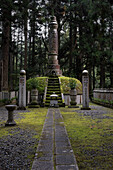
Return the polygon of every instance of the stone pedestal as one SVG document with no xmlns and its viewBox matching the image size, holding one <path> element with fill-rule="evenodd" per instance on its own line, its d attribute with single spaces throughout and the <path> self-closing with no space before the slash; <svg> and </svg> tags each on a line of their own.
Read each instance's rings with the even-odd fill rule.
<svg viewBox="0 0 113 170">
<path fill-rule="evenodd" d="M 38 90 L 36 89 L 32 89 L 31 92 L 31 102 L 35 102 L 38 103 Z"/>
<path fill-rule="evenodd" d="M 8 119 L 6 123 L 5 122 L 5 126 L 12 126 L 16 125 L 16 123 L 13 118 L 13 112 L 16 108 L 18 106 L 14 105 L 7 105 L 5 106 L 8 111 Z"/>
<path fill-rule="evenodd" d="M 60 69 L 60 65 L 58 63 L 58 58 L 57 60 L 58 52 L 58 39 L 57 30 L 58 26 L 57 23 L 56 18 L 54 15 L 52 18 L 51 16 L 51 21 L 49 25 L 50 30 L 49 31 L 49 59 L 48 63 L 49 61 L 48 68 L 48 74 L 49 76 L 54 75 L 62 75 L 62 71 Z"/>
<path fill-rule="evenodd" d="M 19 108 L 17 109 L 24 110 L 26 109 L 26 74 L 25 70 L 21 70 L 20 73 L 19 86 Z"/>
<path fill-rule="evenodd" d="M 40 107 L 38 103 L 38 90 L 36 89 L 32 89 L 31 92 L 31 103 L 27 106 L 30 108 L 39 108 Z"/>
<path fill-rule="evenodd" d="M 71 100 L 69 108 L 78 108 L 80 106 L 76 106 L 77 102 L 76 101 L 77 92 L 76 89 L 71 89 L 70 92 L 70 96 Z"/>
<path fill-rule="evenodd" d="M 83 104 L 81 105 L 83 105 L 81 109 L 84 110 L 89 110 L 92 108 L 89 108 L 89 77 L 87 69 L 86 71 L 85 69 L 82 73 L 82 79 L 83 93 Z"/>
<path fill-rule="evenodd" d="M 71 97 L 70 99 L 70 94 L 64 94 L 64 100 L 65 106 L 69 106 L 70 105 Z"/>
</svg>

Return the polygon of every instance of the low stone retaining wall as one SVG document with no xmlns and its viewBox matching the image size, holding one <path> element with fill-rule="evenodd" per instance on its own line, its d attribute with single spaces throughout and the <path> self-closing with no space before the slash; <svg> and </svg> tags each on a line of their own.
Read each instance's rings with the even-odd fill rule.
<svg viewBox="0 0 113 170">
<path fill-rule="evenodd" d="M 107 101 L 113 100 L 113 89 L 94 89 L 93 92 L 93 98 L 94 98 L 105 100 L 109 100 Z"/>
<path fill-rule="evenodd" d="M 6 99 L 10 99 L 9 100 L 15 97 L 19 98 L 18 97 L 18 91 L 6 92 L 8 91 L 4 91 L 0 92 L 0 100 Z"/>
</svg>

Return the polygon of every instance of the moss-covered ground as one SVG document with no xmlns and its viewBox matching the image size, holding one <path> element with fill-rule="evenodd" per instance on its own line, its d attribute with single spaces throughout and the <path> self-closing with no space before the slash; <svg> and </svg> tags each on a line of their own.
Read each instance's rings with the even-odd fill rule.
<svg viewBox="0 0 113 170">
<path fill-rule="evenodd" d="M 95 105 L 90 103 L 90 105 L 92 109 L 89 111 L 80 110 L 80 108 L 60 108 L 61 114 L 63 115 L 64 121 L 72 147 L 73 148 L 79 169 L 94 170 L 112 170 L 113 168 L 113 110 Z M 36 132 L 33 138 L 37 138 L 39 140 L 47 112 L 47 108 L 40 108 L 36 109 L 27 109 L 31 112 L 27 112 L 19 113 L 18 111 L 18 119 L 15 119 L 17 126 L 11 127 L 5 127 L 3 126 L 5 122 L 4 121 L 0 122 L 2 126 L 0 128 L 0 138 L 6 137 L 9 135 L 14 135 L 13 131 L 17 133 L 19 133 L 18 132 L 14 130 L 18 127 L 23 130 L 24 130 L 28 129 L 29 133 L 33 131 Z M 28 156 L 31 161 L 33 160 L 34 156 L 29 154 Z M 33 146 L 36 148 L 36 144 Z"/>
<path fill-rule="evenodd" d="M 16 127 L 17 129 L 17 126 L 22 129 L 33 130 L 37 133 L 37 136 L 33 136 L 39 139 L 40 137 L 43 126 L 47 112 L 48 109 L 46 108 L 39 108 L 33 109 L 35 108 L 30 109 L 29 107 L 28 112 L 23 112 L 23 113 L 21 112 L 17 114 L 19 114 L 19 118 L 17 119 L 15 119 L 17 125 L 16 126 L 6 127 L 5 126 L 5 122 L 7 121 L 0 122 L 2 125 L 2 127 L 0 127 L 0 138 L 8 135 L 12 135 L 12 134 L 11 130 L 12 132 Z"/>
<path fill-rule="evenodd" d="M 71 108 L 70 109 L 66 108 L 62 108 L 60 109 L 64 119 L 64 121 L 72 147 L 74 151 L 77 162 L 80 170 L 83 169 L 91 170 L 93 169 L 97 170 L 101 170 L 103 169 L 108 170 L 113 169 L 113 111 L 112 109 L 104 108 L 98 108 L 98 112 L 94 107 L 91 111 L 83 111 L 79 109 Z M 99 107 L 97 106 L 95 105 L 95 107 Z"/>
<path fill-rule="evenodd" d="M 4 139 L 4 141 L 6 144 L 7 145 L 6 139 L 8 139 L 10 143 L 10 138 L 12 143 L 13 140 L 15 144 L 16 142 L 18 146 L 17 146 L 14 144 L 16 146 L 12 148 L 14 149 L 15 148 L 16 150 L 16 147 L 20 153 L 21 151 L 19 151 L 21 149 L 19 148 L 24 148 L 28 150 L 29 151 L 24 150 L 26 151 L 22 151 L 22 157 L 24 153 L 24 152 L 27 157 L 28 160 L 30 165 L 31 166 L 34 159 L 34 155 L 37 147 L 38 146 L 38 142 L 40 138 L 42 130 L 46 116 L 48 108 L 36 108 L 38 109 L 31 108 L 33 109 L 28 109 L 28 113 L 27 111 L 19 112 L 20 111 L 15 112 L 14 117 L 15 117 L 14 119 L 17 124 L 16 126 L 6 127 L 5 126 L 5 122 L 7 121 L 0 121 L 0 140 Z M 9 150 L 11 149 L 6 146 L 5 149 Z M 18 152 L 17 152 L 16 156 L 19 157 Z M 20 142 L 22 146 L 23 145 L 22 147 L 20 146 Z M 27 146 L 23 146 L 25 145 L 25 142 Z M 17 151 L 15 150 L 14 154 Z M 31 144 L 29 147 L 29 143 Z M 26 158 L 26 157 L 24 158 L 25 160 Z M 14 140 L 16 139 L 17 141 Z M 21 142 L 23 141 L 24 143 Z M 11 139 L 10 137 L 11 135 Z M 19 146 L 18 144 L 19 142 Z M 21 139 L 18 139 L 19 138 Z M 5 165 L 4 166 L 5 168 Z"/>
</svg>

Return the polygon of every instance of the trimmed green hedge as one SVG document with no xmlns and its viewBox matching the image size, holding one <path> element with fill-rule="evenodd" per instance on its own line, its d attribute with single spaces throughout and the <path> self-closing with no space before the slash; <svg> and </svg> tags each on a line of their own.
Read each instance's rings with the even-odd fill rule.
<svg viewBox="0 0 113 170">
<path fill-rule="evenodd" d="M 82 94 L 82 86 L 81 82 L 77 79 L 76 78 L 64 77 L 59 77 L 61 82 L 61 92 L 65 94 L 69 94 L 70 93 L 70 89 L 72 88 L 76 88 L 78 94 Z M 37 77 L 35 78 L 31 78 L 26 82 L 27 90 L 32 90 L 34 88 L 35 90 L 35 88 L 40 92 L 38 93 L 44 92 L 45 88 L 47 85 L 47 81 L 48 77 Z"/>
<path fill-rule="evenodd" d="M 70 92 L 71 88 L 76 88 L 77 92 L 77 94 L 82 94 L 82 85 L 80 81 L 78 79 L 69 77 L 59 77 L 61 82 L 61 89 L 62 93 L 67 94 L 71 93 Z"/>
<path fill-rule="evenodd" d="M 43 92 L 44 92 L 45 88 L 47 85 L 47 81 L 48 77 L 37 77 L 35 78 L 31 78 L 27 80 L 26 84 L 27 90 L 31 90 L 36 88 L 40 93 Z"/>
</svg>

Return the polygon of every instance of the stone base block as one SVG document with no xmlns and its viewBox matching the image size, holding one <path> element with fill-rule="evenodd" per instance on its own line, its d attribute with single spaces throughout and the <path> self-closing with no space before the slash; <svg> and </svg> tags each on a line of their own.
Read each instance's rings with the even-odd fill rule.
<svg viewBox="0 0 113 170">
<path fill-rule="evenodd" d="M 70 105 L 72 106 L 68 106 L 68 108 L 79 108 L 79 106 L 78 106 Z"/>
<path fill-rule="evenodd" d="M 28 108 L 40 108 L 40 106 L 38 105 L 29 105 Z"/>
<path fill-rule="evenodd" d="M 5 126 L 15 126 L 16 124 L 17 123 L 13 120 L 12 122 L 7 121 L 5 124 Z"/>
<path fill-rule="evenodd" d="M 26 110 L 26 107 L 22 106 L 24 107 L 18 107 L 17 110 Z"/>
<path fill-rule="evenodd" d="M 91 108 L 87 107 L 89 108 L 85 107 L 82 107 L 81 110 L 91 110 Z"/>
</svg>

